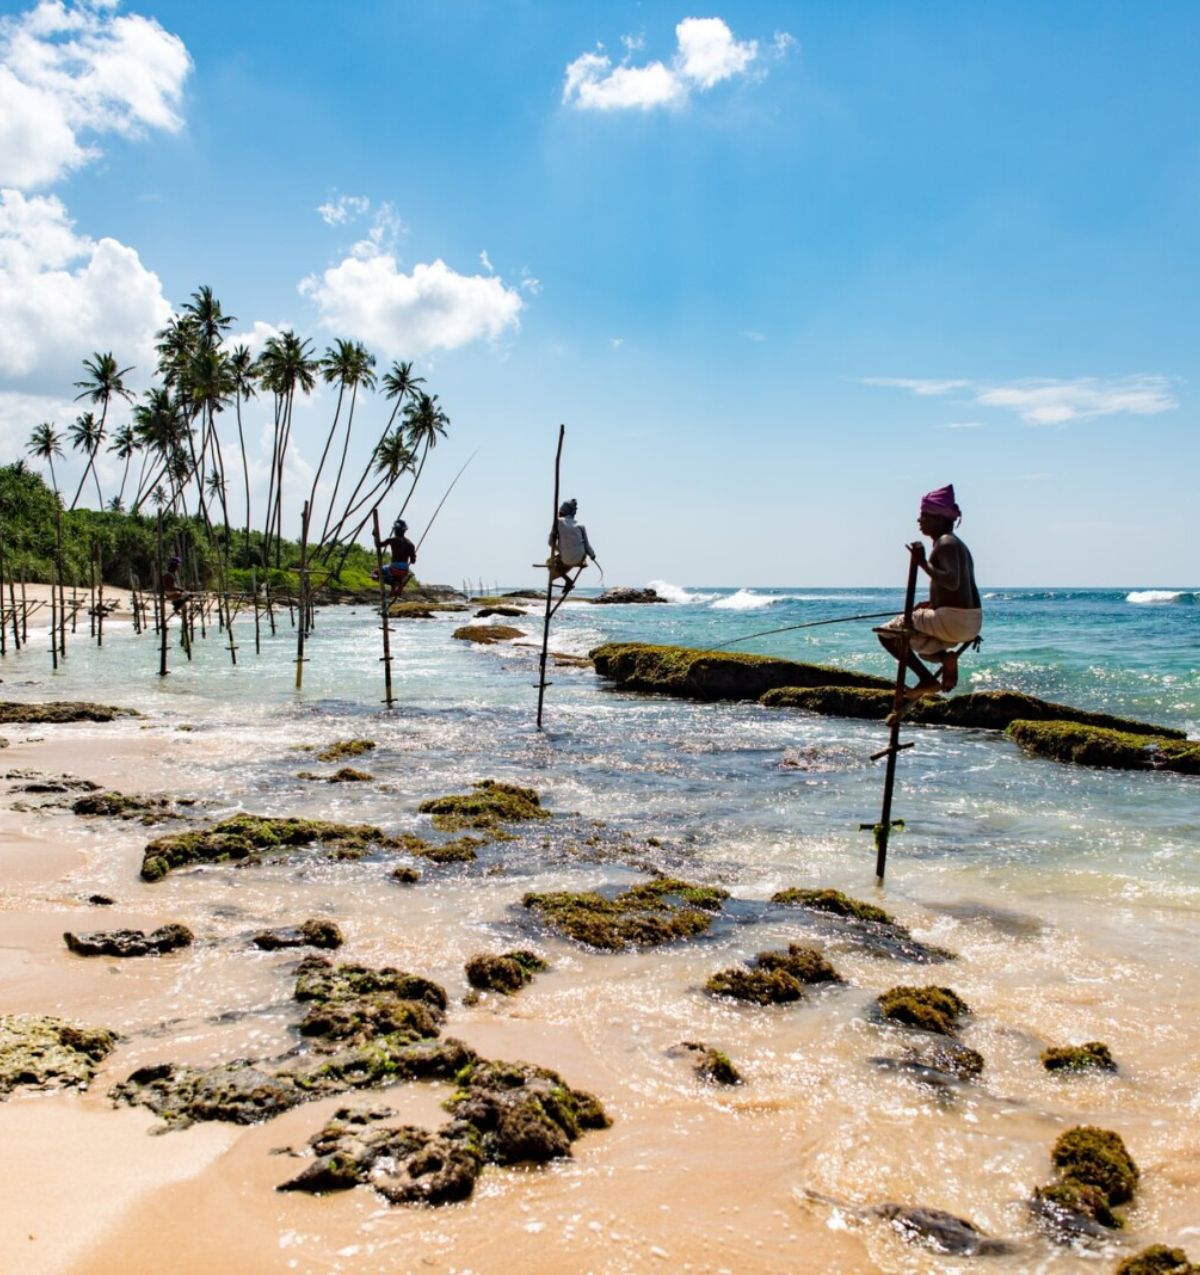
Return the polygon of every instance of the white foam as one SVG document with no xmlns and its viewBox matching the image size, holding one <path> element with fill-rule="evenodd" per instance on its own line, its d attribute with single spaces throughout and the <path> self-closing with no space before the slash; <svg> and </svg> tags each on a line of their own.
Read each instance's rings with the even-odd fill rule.
<svg viewBox="0 0 1200 1275">
<path fill-rule="evenodd" d="M 780 596 L 770 596 L 755 593 L 751 590 L 739 589 L 734 594 L 718 598 L 712 603 L 713 609 L 748 610 L 760 609 L 786 599 Z"/>
<path fill-rule="evenodd" d="M 646 587 L 654 590 L 662 598 L 671 603 L 680 604 L 698 604 L 710 601 L 718 595 L 710 593 L 693 592 L 673 583 L 661 580 L 651 580 Z"/>
<path fill-rule="evenodd" d="M 1191 600 L 1195 595 L 1183 591 L 1161 590 L 1143 590 L 1127 593 L 1126 602 L 1138 604 L 1171 603 L 1186 600 Z"/>
</svg>

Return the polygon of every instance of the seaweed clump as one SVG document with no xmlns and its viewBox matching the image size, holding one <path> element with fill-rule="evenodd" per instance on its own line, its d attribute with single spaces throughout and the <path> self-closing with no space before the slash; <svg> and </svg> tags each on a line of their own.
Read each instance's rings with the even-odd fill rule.
<svg viewBox="0 0 1200 1275">
<path fill-rule="evenodd" d="M 18 1088 L 34 1088 L 87 1087 L 99 1065 L 116 1046 L 117 1036 L 112 1031 L 84 1026 L 51 1016 L 0 1015 L 0 1100 Z"/>
<path fill-rule="evenodd" d="M 890 925 L 895 925 L 893 917 L 883 909 L 856 899 L 836 889 L 808 889 L 792 888 L 780 891 L 773 895 L 771 901 L 777 904 L 802 906 L 812 910 L 831 914 L 841 917 Z"/>
<path fill-rule="evenodd" d="M 771 903 L 787 906 L 799 906 L 824 918 L 831 918 L 843 936 L 873 955 L 915 963 L 937 963 L 954 959 L 955 953 L 939 946 L 922 942 L 914 937 L 908 929 L 883 909 L 834 889 L 789 888 L 778 892 L 771 899 Z"/>
<path fill-rule="evenodd" d="M 545 923 L 572 940 L 603 950 L 615 951 L 630 947 L 650 947 L 707 932 L 729 893 L 717 887 L 697 885 L 673 878 L 661 878 L 637 884 L 611 898 L 596 892 L 567 892 L 527 893 L 522 900 L 523 906 L 538 913 Z"/>
<path fill-rule="evenodd" d="M 147 825 L 163 821 L 172 817 L 170 810 L 171 802 L 166 799 L 128 795 L 115 791 L 91 792 L 77 798 L 72 804 L 72 812 L 78 816 L 97 816 L 127 819 L 137 819 Z M 193 804 L 189 801 L 179 804 Z"/>
<path fill-rule="evenodd" d="M 64 933 L 63 938 L 68 950 L 81 957 L 104 955 L 124 958 L 164 954 L 192 945 L 195 936 L 187 926 L 177 923 L 171 923 L 160 927 L 149 934 L 139 929 L 124 929 L 77 934 L 70 932 Z"/>
<path fill-rule="evenodd" d="M 724 1086 L 735 1086 L 743 1083 L 743 1078 L 737 1067 L 725 1053 L 701 1042 L 686 1041 L 682 1043 L 682 1048 L 692 1052 L 696 1057 L 693 1065 L 696 1076 L 704 1082 Z"/>
<path fill-rule="evenodd" d="M 316 753 L 317 760 L 328 762 L 340 761 L 359 756 L 376 748 L 375 741 L 367 739 L 338 740 Z"/>
<path fill-rule="evenodd" d="M 1044 1068 L 1049 1071 L 1066 1071 L 1077 1072 L 1089 1070 L 1116 1071 L 1117 1066 L 1108 1046 L 1102 1042 L 1090 1041 L 1080 1045 L 1048 1048 L 1041 1054 L 1041 1061 Z"/>
<path fill-rule="evenodd" d="M 1179 1248 L 1169 1248 L 1165 1245 L 1157 1244 L 1148 1247 L 1121 1262 L 1113 1275 L 1200 1275 L 1200 1267 L 1190 1262 L 1185 1251 Z"/>
<path fill-rule="evenodd" d="M 548 818 L 550 813 L 541 808 L 539 793 L 531 788 L 486 779 L 475 783 L 471 793 L 445 795 L 420 802 L 419 812 L 432 815 L 434 827 L 447 832 L 465 828 L 494 829 L 498 824 Z"/>
<path fill-rule="evenodd" d="M 194 864 L 233 861 L 252 863 L 261 861 L 263 854 L 299 848 L 318 843 L 328 848 L 338 858 L 358 858 L 374 847 L 406 848 L 406 839 L 389 836 L 377 827 L 289 817 L 270 818 L 251 814 L 238 814 L 207 829 L 193 830 L 157 838 L 145 846 L 141 875 L 145 881 L 158 881 L 171 871 Z"/>
<path fill-rule="evenodd" d="M 792 943 L 786 951 L 765 951 L 757 954 L 753 968 L 733 967 L 720 971 L 709 978 L 704 989 L 711 994 L 730 997 L 762 1005 L 793 1002 L 804 997 L 806 985 L 842 981 L 841 977 L 817 948 Z"/>
<path fill-rule="evenodd" d="M 311 918 L 304 921 L 300 926 L 261 931 L 254 936 L 253 941 L 258 948 L 268 951 L 294 947 L 309 946 L 322 949 L 336 949 L 343 945 L 344 937 L 337 923 L 327 918 Z"/>
<path fill-rule="evenodd" d="M 1135 770 L 1165 770 L 1191 775 L 1200 775 L 1200 742 L 1160 735 L 1153 736 L 1062 721 L 1030 721 L 1018 720 L 1009 725 L 1006 734 L 1027 752 L 1061 761 L 1095 767 Z"/>
<path fill-rule="evenodd" d="M 469 985 L 478 990 L 490 990 L 508 994 L 515 993 L 531 981 L 536 974 L 548 969 L 547 963 L 535 953 L 526 949 L 518 949 L 501 954 L 476 954 L 466 962 L 465 972 Z"/>
<path fill-rule="evenodd" d="M 523 631 L 507 625 L 478 624 L 462 626 L 453 632 L 452 638 L 487 645 L 496 644 L 527 636 Z"/>
<path fill-rule="evenodd" d="M 0 724 L 60 724 L 84 721 L 100 723 L 113 721 L 119 717 L 142 717 L 138 710 L 88 702 L 64 701 L 40 703 L 26 703 L 10 701 L 0 701 Z"/>
<path fill-rule="evenodd" d="M 1119 1134 L 1093 1126 L 1078 1126 L 1062 1134 L 1051 1149 L 1051 1160 L 1059 1175 L 1058 1182 L 1037 1188 L 1030 1204 L 1039 1220 L 1055 1238 L 1068 1241 L 1081 1235 L 1102 1236 L 1107 1229 L 1120 1229 L 1124 1220 L 1113 1210 L 1133 1199 L 1140 1173 Z"/>
<path fill-rule="evenodd" d="M 954 1038 L 962 1021 L 971 1011 L 966 1002 L 949 988 L 928 985 L 923 987 L 897 986 L 883 993 L 876 1003 L 880 1016 L 887 1021 Z"/>
</svg>

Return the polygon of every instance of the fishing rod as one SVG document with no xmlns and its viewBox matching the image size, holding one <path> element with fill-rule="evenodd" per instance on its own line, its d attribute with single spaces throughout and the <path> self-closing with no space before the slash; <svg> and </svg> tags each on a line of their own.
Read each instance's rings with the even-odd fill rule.
<svg viewBox="0 0 1200 1275">
<path fill-rule="evenodd" d="M 467 460 L 455 476 L 435 510 L 424 532 L 417 543 L 416 548 L 419 550 L 432 527 L 435 520 L 455 486 L 468 466 L 478 453 L 478 448 Z"/>
<path fill-rule="evenodd" d="M 890 618 L 897 613 L 892 610 L 880 613 L 868 613 L 808 622 L 755 633 L 736 638 L 709 648 L 711 650 L 719 650 L 732 645 L 762 637 L 801 629 L 873 619 Z"/>
</svg>

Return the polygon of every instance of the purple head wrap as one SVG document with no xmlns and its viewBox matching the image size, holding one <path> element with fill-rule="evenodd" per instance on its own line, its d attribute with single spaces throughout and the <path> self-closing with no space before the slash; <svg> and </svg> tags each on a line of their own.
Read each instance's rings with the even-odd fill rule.
<svg viewBox="0 0 1200 1275">
<path fill-rule="evenodd" d="M 955 500 L 954 486 L 950 484 L 938 489 L 934 490 L 921 497 L 920 512 L 957 521 L 962 518 L 962 512 Z"/>
</svg>

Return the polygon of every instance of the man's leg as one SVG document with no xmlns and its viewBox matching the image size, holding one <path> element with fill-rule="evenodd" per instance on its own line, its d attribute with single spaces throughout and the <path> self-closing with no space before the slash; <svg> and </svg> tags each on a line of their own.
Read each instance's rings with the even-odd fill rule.
<svg viewBox="0 0 1200 1275">
<path fill-rule="evenodd" d="M 940 686 L 942 692 L 947 693 L 955 689 L 958 682 L 958 653 L 955 649 L 944 653 L 940 658 L 941 665 Z"/>
<path fill-rule="evenodd" d="M 919 659 L 910 646 L 906 654 L 905 663 L 907 668 L 915 674 L 918 680 L 916 687 L 907 688 L 905 692 L 906 698 L 916 699 L 928 696 L 936 696 L 940 689 L 939 683 L 933 672 Z M 895 659 L 899 660 L 903 643 L 903 635 L 898 631 L 885 628 L 876 631 L 882 645 Z"/>
</svg>

